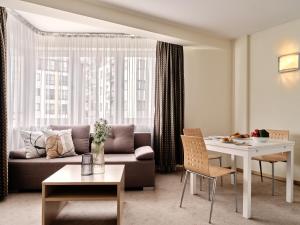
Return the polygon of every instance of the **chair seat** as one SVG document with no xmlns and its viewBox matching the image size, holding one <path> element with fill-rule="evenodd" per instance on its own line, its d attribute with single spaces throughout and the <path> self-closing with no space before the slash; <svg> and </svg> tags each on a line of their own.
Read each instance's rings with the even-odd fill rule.
<svg viewBox="0 0 300 225">
<path fill-rule="evenodd" d="M 222 158 L 222 156 L 218 154 L 208 154 L 208 158 L 209 160 L 213 159 L 217 159 Z"/>
<path fill-rule="evenodd" d="M 230 174 L 237 172 L 234 170 L 222 167 L 213 166 L 209 166 L 209 172 L 211 177 L 219 177 Z"/>
<path fill-rule="evenodd" d="M 257 160 L 267 162 L 273 163 L 274 162 L 283 162 L 287 161 L 287 157 L 286 154 L 279 153 L 277 154 L 264 155 L 262 156 L 253 157 L 254 160 Z"/>
</svg>

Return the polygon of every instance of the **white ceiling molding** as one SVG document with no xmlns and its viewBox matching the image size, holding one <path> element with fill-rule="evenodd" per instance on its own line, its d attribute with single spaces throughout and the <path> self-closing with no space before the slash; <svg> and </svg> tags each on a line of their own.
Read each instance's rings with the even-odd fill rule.
<svg viewBox="0 0 300 225">
<path fill-rule="evenodd" d="M 68 20 L 61 19 L 47 16 L 36 14 L 31 13 L 18 10 L 15 10 L 15 12 L 29 23 L 34 27 L 40 31 L 45 32 L 54 32 L 73 33 L 71 32 L 78 33 L 116 33 L 116 29 L 111 28 L 108 26 L 93 26 L 85 23 L 81 23 Z"/>
<path fill-rule="evenodd" d="M 54 17 L 58 16 L 58 18 L 69 16 L 69 18 L 74 18 L 76 14 L 85 17 L 85 20 L 95 24 L 108 23 L 114 28 L 118 29 L 118 33 L 127 33 L 135 35 L 184 45 L 193 45 L 206 46 L 218 48 L 227 48 L 231 45 L 229 39 L 210 34 L 205 31 L 202 31 L 198 29 L 192 29 L 188 26 L 184 26 L 160 20 L 154 17 L 150 17 L 139 14 L 131 14 L 133 12 L 116 9 L 96 0 L 87 0 L 83 1 L 77 0 L 51 1 L 53 0 L 2 0 L 1 5 L 33 13 L 37 13 Z"/>
</svg>

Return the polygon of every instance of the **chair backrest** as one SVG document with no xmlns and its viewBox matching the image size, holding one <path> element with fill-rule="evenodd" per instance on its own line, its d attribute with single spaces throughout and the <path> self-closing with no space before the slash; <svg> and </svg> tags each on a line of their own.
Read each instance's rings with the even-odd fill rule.
<svg viewBox="0 0 300 225">
<path fill-rule="evenodd" d="M 269 137 L 272 139 L 289 140 L 289 131 L 287 130 L 276 130 L 268 129 Z"/>
<path fill-rule="evenodd" d="M 269 138 L 273 139 L 288 140 L 289 140 L 289 131 L 287 130 L 275 130 L 269 129 L 267 130 L 269 134 Z M 279 153 L 277 154 L 281 154 L 285 156 L 286 158 L 287 156 L 287 152 L 282 152 L 284 153 Z"/>
<path fill-rule="evenodd" d="M 184 135 L 189 136 L 194 136 L 203 137 L 203 135 L 200 128 L 184 128 L 183 131 Z"/>
<path fill-rule="evenodd" d="M 208 154 L 205 143 L 202 137 L 191 136 L 181 135 L 182 143 L 183 143 L 184 155 L 184 165 L 185 169 L 201 174 L 209 176 L 209 169 Z"/>
</svg>

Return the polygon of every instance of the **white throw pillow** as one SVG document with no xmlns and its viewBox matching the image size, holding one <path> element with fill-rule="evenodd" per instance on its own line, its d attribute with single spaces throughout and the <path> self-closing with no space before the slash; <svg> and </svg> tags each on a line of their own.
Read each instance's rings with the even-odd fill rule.
<svg viewBox="0 0 300 225">
<path fill-rule="evenodd" d="M 48 159 L 55 158 L 73 156 L 77 155 L 75 152 L 75 150 L 72 138 L 72 131 L 73 130 L 70 129 L 66 130 L 45 130 L 43 131 L 45 139 L 46 147 L 46 151 L 47 157 Z"/>
<path fill-rule="evenodd" d="M 20 131 L 21 137 L 23 138 L 25 145 L 25 157 L 28 158 L 37 158 L 42 157 L 46 155 L 46 145 L 44 136 L 43 132 L 39 131 L 22 131 L 24 130 Z"/>
</svg>

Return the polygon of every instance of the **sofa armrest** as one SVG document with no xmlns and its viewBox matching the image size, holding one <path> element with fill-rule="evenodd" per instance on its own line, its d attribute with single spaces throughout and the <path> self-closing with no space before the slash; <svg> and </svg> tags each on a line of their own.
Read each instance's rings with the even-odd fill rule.
<svg viewBox="0 0 300 225">
<path fill-rule="evenodd" d="M 142 146 L 144 147 L 140 147 L 135 150 L 135 155 L 137 160 L 153 160 L 154 158 L 154 153 L 153 149 L 149 146 Z"/>
<path fill-rule="evenodd" d="M 12 151 L 9 152 L 9 158 L 12 159 L 26 159 L 26 152 L 25 148 L 21 148 L 23 149 L 20 149 Z"/>
</svg>

